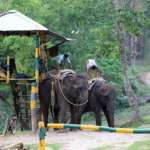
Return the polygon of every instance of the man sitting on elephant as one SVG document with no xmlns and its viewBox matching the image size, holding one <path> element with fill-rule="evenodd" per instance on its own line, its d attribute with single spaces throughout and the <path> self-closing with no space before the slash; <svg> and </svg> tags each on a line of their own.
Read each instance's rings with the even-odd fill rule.
<svg viewBox="0 0 150 150">
<path fill-rule="evenodd" d="M 101 125 L 101 110 L 103 110 L 103 111 L 108 123 L 108 126 L 113 127 L 114 125 L 114 107 L 115 91 L 114 87 L 110 86 L 112 85 L 107 84 L 105 80 L 100 76 L 100 72 L 98 68 L 95 60 L 93 59 L 89 59 L 87 65 L 87 71 L 89 78 L 89 88 L 88 103 L 86 107 L 85 111 L 90 111 L 94 112 L 96 119 L 96 123 L 97 125 Z"/>
<path fill-rule="evenodd" d="M 102 77 L 101 76 L 101 72 L 102 73 L 100 69 L 99 69 L 97 64 L 95 60 L 96 59 L 88 59 L 87 62 L 87 71 L 89 79 L 98 78 Z"/>
</svg>

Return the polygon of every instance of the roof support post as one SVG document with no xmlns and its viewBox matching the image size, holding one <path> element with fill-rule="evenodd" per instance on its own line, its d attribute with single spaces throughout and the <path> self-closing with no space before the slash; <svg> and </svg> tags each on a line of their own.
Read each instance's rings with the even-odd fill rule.
<svg viewBox="0 0 150 150">
<path fill-rule="evenodd" d="M 46 78 L 46 73 L 48 70 L 47 59 L 46 46 L 45 42 L 46 44 L 46 33 L 44 32 L 40 32 L 39 36 L 40 34 L 40 57 L 39 55 L 40 61 L 40 78 L 39 76 L 40 80 L 40 81 Z"/>
<path fill-rule="evenodd" d="M 7 72 L 6 79 L 6 83 L 9 83 L 10 79 L 10 58 L 11 57 L 7 56 Z"/>
<path fill-rule="evenodd" d="M 40 49 L 39 45 L 40 43 L 40 39 L 38 35 L 36 37 L 36 43 L 35 56 L 35 77 L 37 84 L 39 81 L 39 61 Z"/>
<path fill-rule="evenodd" d="M 36 35 L 36 41 L 35 56 L 35 78 L 36 82 L 34 83 L 32 83 L 31 92 L 31 100 L 30 104 L 31 112 L 31 122 L 32 132 L 34 132 L 35 133 L 37 129 L 37 107 L 38 95 L 38 91 L 39 75 L 39 61 L 40 49 L 39 44 L 40 46 L 40 40 L 39 35 Z"/>
</svg>

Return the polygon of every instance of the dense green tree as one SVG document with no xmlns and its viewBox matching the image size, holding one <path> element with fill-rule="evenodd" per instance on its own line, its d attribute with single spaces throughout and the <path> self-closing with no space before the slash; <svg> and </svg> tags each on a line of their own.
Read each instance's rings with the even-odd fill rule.
<svg viewBox="0 0 150 150">
<path fill-rule="evenodd" d="M 126 7 L 117 12 L 113 9 L 112 0 L 27 0 L 0 0 L 0 12 L 15 9 L 21 12 L 42 24 L 46 26 L 51 30 L 59 33 L 65 36 L 75 39 L 74 41 L 67 43 L 61 46 L 61 51 L 69 53 L 73 64 L 73 68 L 79 71 L 86 71 L 86 60 L 89 58 L 95 58 L 103 72 L 104 77 L 109 82 L 116 85 L 118 93 L 117 106 L 122 104 L 123 105 L 127 104 L 125 97 L 122 93 L 122 85 L 123 87 L 122 79 L 123 79 L 120 59 L 119 46 L 119 42 L 117 37 L 116 28 L 116 21 L 121 20 L 124 24 L 127 32 L 134 32 L 137 36 L 142 32 L 145 22 L 146 18 L 144 12 L 137 12 Z M 21 37 L 9 37 L 5 38 L 1 37 L 0 40 L 0 55 L 11 55 L 16 57 L 17 66 L 18 70 L 22 72 L 26 72 L 32 75 L 33 73 L 33 63 L 35 43 L 33 38 Z"/>
</svg>

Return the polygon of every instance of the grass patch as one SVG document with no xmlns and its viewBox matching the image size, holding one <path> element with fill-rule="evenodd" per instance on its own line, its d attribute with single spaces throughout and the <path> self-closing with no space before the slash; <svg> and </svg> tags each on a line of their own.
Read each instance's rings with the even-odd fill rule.
<svg viewBox="0 0 150 150">
<path fill-rule="evenodd" d="M 145 124 L 149 124 L 150 126 L 150 111 L 149 113 L 150 108 L 150 104 L 148 103 L 143 105 L 142 105 L 139 107 L 142 118 L 142 121 L 134 122 L 130 123 L 132 122 L 129 122 L 130 118 L 132 117 L 132 113 L 131 108 L 127 108 L 122 110 L 121 108 L 121 110 L 117 110 L 115 114 L 115 118 L 116 126 L 119 127 L 132 127 L 134 128 L 139 127 Z"/>
<path fill-rule="evenodd" d="M 88 149 L 91 150 L 110 150 L 110 147 L 108 146 L 104 146 L 106 147 L 99 147 L 92 149 Z"/>
<path fill-rule="evenodd" d="M 146 140 L 148 141 L 142 141 L 136 142 L 131 145 L 126 149 L 129 150 L 150 150 L 150 140 Z"/>
<path fill-rule="evenodd" d="M 145 128 L 143 127 L 150 127 L 150 115 L 147 115 L 141 118 L 143 119 L 140 121 L 132 122 L 128 122 L 120 126 L 121 127 L 129 127 L 134 128 L 141 127 Z"/>
<path fill-rule="evenodd" d="M 51 148 L 53 150 L 59 150 L 61 145 L 57 143 L 53 144 L 46 144 L 46 147 Z M 25 147 L 30 148 L 32 150 L 37 150 L 38 149 L 38 145 L 34 144 L 28 144 L 30 145 L 25 145 Z"/>
<path fill-rule="evenodd" d="M 150 128 L 150 103 L 147 103 L 143 105 L 139 105 L 141 106 L 139 107 L 141 115 L 143 120 L 138 122 L 131 123 L 131 121 L 129 124 L 129 121 L 132 116 L 132 111 L 130 107 L 129 108 L 119 109 L 121 110 L 116 110 L 115 115 L 115 126 L 118 127 L 130 127 L 134 128 L 139 127 L 145 125 L 149 125 Z M 83 115 L 82 120 L 82 124 L 95 124 L 95 117 L 93 113 L 87 113 Z M 102 124 L 103 126 L 107 126 L 107 123 L 105 118 L 103 114 L 102 119 Z"/>
</svg>

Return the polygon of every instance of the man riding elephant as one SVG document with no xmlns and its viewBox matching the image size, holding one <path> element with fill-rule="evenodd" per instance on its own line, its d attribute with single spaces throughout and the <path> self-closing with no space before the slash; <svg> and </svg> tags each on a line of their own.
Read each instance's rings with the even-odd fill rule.
<svg viewBox="0 0 150 150">
<path fill-rule="evenodd" d="M 90 111 L 94 112 L 96 120 L 96 124 L 99 125 L 101 125 L 101 111 L 103 111 L 105 116 L 108 123 L 108 126 L 113 127 L 114 125 L 114 107 L 115 93 L 115 89 L 111 85 L 107 84 L 105 80 L 102 77 L 100 73 L 100 71 L 97 65 L 95 60 L 93 59 L 91 59 L 87 61 L 87 71 L 89 78 L 89 91 L 88 100 L 89 100 L 87 105 L 85 111 Z"/>
<path fill-rule="evenodd" d="M 89 79 L 98 78 L 100 78 L 102 73 L 100 69 L 99 69 L 97 64 L 95 60 L 96 59 L 88 59 L 87 62 L 87 71 Z"/>
</svg>

